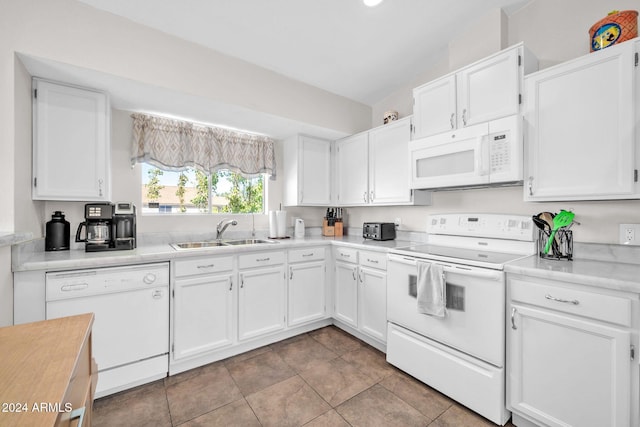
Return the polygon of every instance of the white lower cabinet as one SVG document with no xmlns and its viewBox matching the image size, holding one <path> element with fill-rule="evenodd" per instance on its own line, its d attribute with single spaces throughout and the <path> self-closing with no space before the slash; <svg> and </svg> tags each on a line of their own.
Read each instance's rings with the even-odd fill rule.
<svg viewBox="0 0 640 427">
<path fill-rule="evenodd" d="M 288 326 L 295 326 L 326 317 L 326 284 L 325 278 L 326 274 L 325 247 L 291 250 L 289 254 L 288 301 Z"/>
<path fill-rule="evenodd" d="M 336 248 L 334 252 L 335 262 L 335 300 L 334 317 L 338 320 L 369 336 L 382 343 L 386 343 L 386 277 L 386 253 L 361 251 L 347 248 Z"/>
<path fill-rule="evenodd" d="M 238 335 L 239 340 L 245 340 L 284 329 L 286 324 L 285 313 L 286 284 L 285 275 L 285 253 L 280 252 L 263 252 L 238 256 L 239 271 Z"/>
<path fill-rule="evenodd" d="M 234 344 L 235 330 L 235 303 L 233 257 L 224 257 L 216 258 L 212 257 L 188 260 L 177 260 L 174 265 L 176 278 L 172 292 L 173 296 L 173 360 L 179 360 L 209 352 Z"/>
<path fill-rule="evenodd" d="M 386 268 L 383 270 L 375 268 L 360 266 L 359 277 L 360 285 L 359 308 L 359 319 L 360 329 L 365 333 L 383 342 L 386 342 L 387 321 L 386 314 L 386 293 L 387 277 Z M 367 256 L 372 257 L 361 251 L 360 255 L 361 263 Z"/>
<path fill-rule="evenodd" d="M 634 353 L 638 343 L 638 295 L 595 291 L 578 284 L 508 275 L 509 309 L 508 315 L 507 354 L 508 377 L 507 388 L 507 406 L 513 413 L 513 425 L 570 426 L 592 427 L 638 425 L 638 362 Z"/>
<path fill-rule="evenodd" d="M 358 326 L 357 321 L 358 302 L 357 285 L 357 275 L 358 269 L 357 264 L 350 264 L 336 261 L 335 266 L 335 305 L 334 314 L 335 318 L 355 328 Z"/>
</svg>

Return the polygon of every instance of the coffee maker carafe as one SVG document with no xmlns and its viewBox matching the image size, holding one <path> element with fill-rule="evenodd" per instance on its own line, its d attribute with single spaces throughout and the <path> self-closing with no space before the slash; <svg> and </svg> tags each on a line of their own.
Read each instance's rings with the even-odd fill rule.
<svg viewBox="0 0 640 427">
<path fill-rule="evenodd" d="M 76 235 L 76 242 L 86 242 L 85 251 L 91 252 L 134 249 L 136 246 L 136 228 L 135 207 L 132 203 L 124 202 L 120 202 L 114 205 L 110 203 L 90 203 L 85 205 L 85 221 L 80 223 Z M 85 237 L 81 238 L 83 227 L 85 230 Z"/>
</svg>

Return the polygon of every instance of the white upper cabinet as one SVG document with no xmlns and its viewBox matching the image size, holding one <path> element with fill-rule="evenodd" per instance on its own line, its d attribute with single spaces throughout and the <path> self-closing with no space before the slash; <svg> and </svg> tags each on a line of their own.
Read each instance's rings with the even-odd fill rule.
<svg viewBox="0 0 640 427">
<path fill-rule="evenodd" d="M 95 201 L 110 201 L 110 145 L 109 130 L 110 114 L 108 96 L 102 92 L 55 83 L 41 79 L 33 78 L 33 168 L 32 199 L 37 200 Z"/>
<path fill-rule="evenodd" d="M 446 76 L 414 89 L 414 139 L 425 137 L 520 113 L 522 79 L 525 74 L 537 69 L 537 60 L 522 44 L 518 44 L 490 56 Z"/>
<path fill-rule="evenodd" d="M 340 140 L 336 142 L 337 198 L 337 204 L 344 206 L 365 205 L 369 203 L 368 184 L 368 132 L 364 132 Z"/>
<path fill-rule="evenodd" d="M 436 80 L 414 89 L 414 121 L 415 131 L 414 138 L 432 135 L 456 129 L 456 77 L 454 73 L 445 77 Z"/>
<path fill-rule="evenodd" d="M 638 156 L 638 137 L 634 128 L 639 116 L 636 106 L 640 100 L 638 54 L 639 42 L 630 42 L 608 48 L 532 74 L 525 79 L 526 88 L 525 121 L 525 171 L 524 199 L 530 201 L 587 200 L 624 199 L 640 197 L 640 190 L 637 180 Z"/>
<path fill-rule="evenodd" d="M 394 205 L 427 204 L 431 202 L 431 194 L 420 190 L 415 192 L 410 189 L 410 170 L 408 162 L 408 158 L 411 129 L 411 117 L 407 117 L 356 135 L 345 138 L 336 142 L 337 196 L 337 204 L 341 206 L 368 205 Z"/>
<path fill-rule="evenodd" d="M 326 206 L 332 204 L 331 193 L 331 141 L 304 135 L 298 135 L 284 141 L 284 174 L 285 186 L 284 205 L 289 206 Z"/>
</svg>

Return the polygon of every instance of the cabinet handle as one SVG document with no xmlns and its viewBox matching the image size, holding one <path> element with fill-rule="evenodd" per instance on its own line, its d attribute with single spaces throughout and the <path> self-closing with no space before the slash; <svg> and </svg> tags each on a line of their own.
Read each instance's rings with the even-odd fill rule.
<svg viewBox="0 0 640 427">
<path fill-rule="evenodd" d="M 361 283 L 364 283 L 362 276 L 361 271 L 358 272 L 358 277 Z"/>
<path fill-rule="evenodd" d="M 468 110 L 464 109 L 463 108 L 462 118 L 464 127 L 465 126 L 467 125 L 466 116 L 466 111 Z"/>
<path fill-rule="evenodd" d="M 374 260 L 367 258 L 367 262 L 374 263 L 374 264 L 378 264 L 379 262 L 378 260 Z"/>
<path fill-rule="evenodd" d="M 532 196 L 533 196 L 533 192 L 532 187 L 533 178 L 531 175 L 528 179 L 528 187 L 529 195 Z"/>
<path fill-rule="evenodd" d="M 197 268 L 199 269 L 212 268 L 216 265 L 212 264 L 207 264 L 209 265 L 198 265 Z"/>
<path fill-rule="evenodd" d="M 70 415 L 69 420 L 70 421 L 76 418 L 79 418 L 79 421 L 77 425 L 78 427 L 82 427 L 85 413 L 85 407 L 82 407 L 71 411 Z"/>
<path fill-rule="evenodd" d="M 99 188 L 99 196 L 102 197 L 103 195 L 103 180 L 101 179 L 98 180 Z"/>
<path fill-rule="evenodd" d="M 370 202 L 373 202 L 374 200 L 374 192 L 372 191 L 370 191 Z"/>
<path fill-rule="evenodd" d="M 577 300 L 568 300 L 555 297 L 549 294 L 546 294 L 545 297 L 546 299 L 551 300 L 557 302 L 575 305 L 579 305 L 579 301 Z"/>
<path fill-rule="evenodd" d="M 312 253 L 304 254 L 302 254 L 302 257 L 308 257 L 313 256 L 313 251 Z"/>
<path fill-rule="evenodd" d="M 350 258 L 350 255 L 344 253 L 340 253 L 340 256 L 346 258 Z"/>
<path fill-rule="evenodd" d="M 366 204 L 367 202 L 367 194 L 366 190 L 363 194 L 363 200 Z"/>
<path fill-rule="evenodd" d="M 241 286 L 239 287 L 243 288 L 244 286 L 244 278 L 241 274 L 240 278 L 241 282 Z"/>
<path fill-rule="evenodd" d="M 291 266 L 290 268 L 290 280 L 294 279 L 293 278 L 293 270 Z"/>
<path fill-rule="evenodd" d="M 256 259 L 256 262 L 265 262 L 270 260 L 270 258 L 268 257 L 266 258 L 260 258 Z"/>
<path fill-rule="evenodd" d="M 233 280 L 231 276 L 230 281 L 230 286 L 229 291 L 232 291 L 233 285 Z"/>
<path fill-rule="evenodd" d="M 513 330 L 517 330 L 517 328 L 515 324 L 515 320 L 516 308 L 514 307 L 512 307 L 511 314 L 511 326 Z"/>
<path fill-rule="evenodd" d="M 353 279 L 355 282 L 356 278 L 356 268 L 354 268 L 352 272 Z"/>
<path fill-rule="evenodd" d="M 455 113 L 451 113 L 450 120 L 451 129 L 453 130 L 455 125 L 454 122 Z"/>
</svg>

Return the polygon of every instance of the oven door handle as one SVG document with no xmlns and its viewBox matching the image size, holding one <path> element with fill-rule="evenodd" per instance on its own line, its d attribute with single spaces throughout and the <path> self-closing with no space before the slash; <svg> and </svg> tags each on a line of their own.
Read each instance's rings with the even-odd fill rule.
<svg viewBox="0 0 640 427">
<path fill-rule="evenodd" d="M 443 266 L 444 273 L 451 274 L 456 274 L 484 278 L 494 280 L 502 280 L 504 276 L 503 272 L 499 270 L 494 270 L 483 268 L 459 265 L 454 265 L 432 260 L 426 260 L 424 261 Z M 412 266 L 416 266 L 419 259 L 406 256 L 388 254 L 388 262 L 394 262 Z"/>
</svg>

